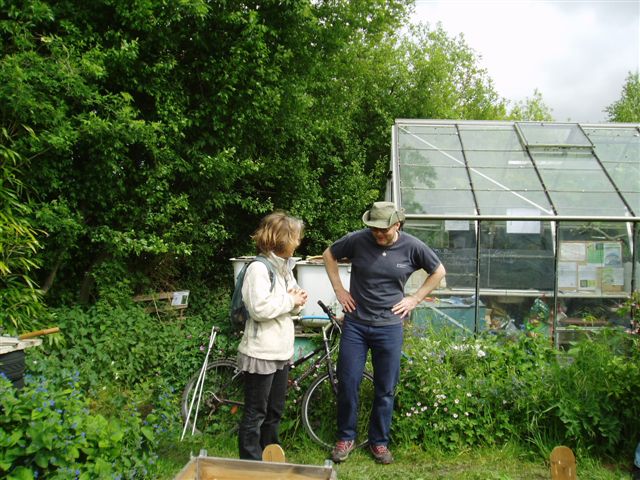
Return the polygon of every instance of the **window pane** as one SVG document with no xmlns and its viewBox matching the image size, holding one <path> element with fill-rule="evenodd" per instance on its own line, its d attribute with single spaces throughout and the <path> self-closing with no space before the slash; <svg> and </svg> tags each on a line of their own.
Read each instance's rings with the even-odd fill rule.
<svg viewBox="0 0 640 480">
<path fill-rule="evenodd" d="M 580 146 L 589 147 L 591 144 L 577 124 L 550 124 L 528 123 L 517 123 L 524 136 L 528 146 L 546 145 L 573 146 Z"/>
<path fill-rule="evenodd" d="M 544 192 L 520 191 L 476 191 L 476 195 L 481 215 L 507 215 L 514 210 L 525 210 L 534 209 L 541 215 L 553 215 L 553 211 L 548 202 Z"/>
<path fill-rule="evenodd" d="M 591 152 L 551 151 L 547 151 L 539 152 L 537 151 L 532 153 L 532 157 L 537 169 L 544 170 L 603 170 Z M 558 174 L 556 171 L 554 175 Z"/>
<path fill-rule="evenodd" d="M 450 189 L 454 190 L 461 189 L 467 190 L 470 188 L 468 175 L 466 169 L 462 167 L 446 167 L 414 166 L 412 167 L 403 167 L 401 171 L 401 187 L 406 188 L 410 187 L 415 188 L 429 188 Z"/>
<path fill-rule="evenodd" d="M 471 169 L 471 178 L 475 190 L 544 190 L 533 167 L 530 168 L 506 169 L 484 168 Z"/>
<path fill-rule="evenodd" d="M 401 205 L 405 208 L 406 213 L 417 214 L 424 214 L 428 213 L 432 214 L 471 215 L 475 214 L 473 198 L 469 190 L 460 190 L 454 191 L 448 190 L 426 189 L 415 189 L 401 188 Z"/>
<path fill-rule="evenodd" d="M 461 141 L 466 151 L 499 151 L 522 150 L 522 146 L 515 130 L 512 126 L 496 127 L 460 126 L 460 135 Z"/>
<path fill-rule="evenodd" d="M 543 183 L 550 192 L 558 191 L 563 192 L 571 192 L 575 191 L 582 192 L 588 191 L 593 192 L 614 192 L 615 188 L 602 170 L 576 170 L 568 171 L 563 174 L 555 170 L 539 170 Z"/>
<path fill-rule="evenodd" d="M 399 149 L 403 149 L 407 148 L 414 149 L 431 149 L 454 150 L 462 150 L 456 128 L 449 126 L 432 127 L 418 126 L 404 126 L 399 128 L 398 141 Z"/>
<path fill-rule="evenodd" d="M 464 166 L 464 158 L 462 152 L 453 150 L 449 151 L 427 150 L 413 150 L 405 149 L 400 151 L 399 159 L 401 169 L 405 165 L 421 165 L 444 166 Z"/>
<path fill-rule="evenodd" d="M 613 161 L 619 162 L 640 163 L 640 134 L 638 129 L 630 128 L 585 128 L 585 132 L 594 145 L 594 150 L 598 157 L 602 162 Z"/>
<path fill-rule="evenodd" d="M 611 177 L 619 189 L 623 191 L 631 191 L 640 192 L 640 160 L 638 164 L 634 164 L 618 162 L 611 162 L 604 165 L 605 169 Z"/>
<path fill-rule="evenodd" d="M 494 222 L 482 221 L 480 228 L 480 288 L 523 290 L 530 289 L 552 291 L 554 286 L 554 263 L 553 244 L 549 222 L 539 222 L 538 233 L 519 233 L 523 231 L 531 231 L 526 229 L 514 229 L 509 226 L 509 222 Z"/>
<path fill-rule="evenodd" d="M 585 216 L 589 217 L 598 216 L 624 216 L 626 213 L 624 206 L 617 193 L 586 192 L 550 192 L 551 199 L 556 208 L 559 215 L 576 216 Z"/>
<path fill-rule="evenodd" d="M 446 284 L 446 289 L 457 289 L 462 288 L 475 289 L 476 253 L 476 236 L 474 222 L 468 221 L 440 221 L 437 229 L 432 221 L 424 225 L 417 223 L 412 224 L 409 222 L 405 225 L 404 230 L 422 240 L 434 249 L 447 271 Z M 420 279 L 413 279 L 414 281 L 410 287 L 415 289 L 421 285 Z"/>
<path fill-rule="evenodd" d="M 467 151 L 465 154 L 469 167 L 486 167 L 509 168 L 534 167 L 529 157 L 526 152 L 518 151 L 494 152 L 489 152 Z"/>
</svg>

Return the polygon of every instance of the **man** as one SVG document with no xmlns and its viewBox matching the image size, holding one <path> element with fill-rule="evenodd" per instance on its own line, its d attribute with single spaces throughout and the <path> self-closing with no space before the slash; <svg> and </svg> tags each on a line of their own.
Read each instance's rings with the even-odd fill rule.
<svg viewBox="0 0 640 480">
<path fill-rule="evenodd" d="M 375 202 L 362 218 L 367 228 L 346 234 L 324 251 L 323 257 L 326 270 L 337 298 L 345 313 L 337 368 L 338 382 L 337 442 L 332 453 L 333 462 L 344 462 L 355 445 L 359 389 L 368 351 L 371 351 L 374 379 L 374 398 L 368 433 L 368 448 L 378 463 L 388 464 L 394 462 L 388 446 L 394 399 L 394 391 L 399 378 L 401 352 L 403 337 L 403 319 L 409 316 L 418 303 L 436 288 L 447 272 L 436 255 L 424 242 L 401 230 L 405 216 L 392 202 Z M 411 274 L 421 268 L 430 275 L 414 294 L 405 296 L 404 285 Z M 339 275 L 338 259 L 349 259 L 352 265 L 349 289 L 344 288 Z"/>
</svg>

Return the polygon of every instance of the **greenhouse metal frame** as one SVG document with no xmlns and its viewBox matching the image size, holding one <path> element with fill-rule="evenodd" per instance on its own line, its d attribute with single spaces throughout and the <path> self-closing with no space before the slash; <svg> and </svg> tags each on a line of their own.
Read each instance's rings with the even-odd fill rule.
<svg viewBox="0 0 640 480">
<path fill-rule="evenodd" d="M 474 332 L 485 329 L 517 328 L 549 335 L 556 345 L 566 344 L 576 337 L 607 326 L 628 327 L 628 319 L 616 317 L 618 307 L 640 288 L 640 269 L 637 246 L 640 240 L 640 124 L 468 121 L 398 119 L 392 127 L 391 173 L 385 197 L 405 209 L 406 219 L 404 230 L 417 236 L 435 249 L 447 269 L 446 283 L 435 292 L 438 304 L 426 302 L 426 308 L 418 309 L 415 318 L 446 323 Z M 417 274 L 406 286 L 411 290 L 423 279 Z"/>
</svg>

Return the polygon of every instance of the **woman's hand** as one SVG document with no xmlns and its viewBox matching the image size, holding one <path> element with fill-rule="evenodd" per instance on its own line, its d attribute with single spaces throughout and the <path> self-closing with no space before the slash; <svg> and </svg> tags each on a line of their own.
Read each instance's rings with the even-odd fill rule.
<svg viewBox="0 0 640 480">
<path fill-rule="evenodd" d="M 294 301 L 294 305 L 297 307 L 301 307 L 305 305 L 308 299 L 308 295 L 306 291 L 300 288 L 292 288 L 287 291 L 292 297 Z"/>
</svg>

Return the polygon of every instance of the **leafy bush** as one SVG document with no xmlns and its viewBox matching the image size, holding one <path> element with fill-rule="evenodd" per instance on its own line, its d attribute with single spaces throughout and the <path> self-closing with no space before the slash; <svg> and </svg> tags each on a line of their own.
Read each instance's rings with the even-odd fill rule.
<svg viewBox="0 0 640 480">
<path fill-rule="evenodd" d="M 630 449 L 640 436 L 640 404 L 636 398 L 640 387 L 640 343 L 637 338 L 619 331 L 607 331 L 590 340 L 583 340 L 566 353 L 555 351 L 547 338 L 522 336 L 515 339 L 486 335 L 464 339 L 439 331 L 422 338 L 408 337 L 404 346 L 409 358 L 404 365 L 398 390 L 393 433 L 396 442 L 412 442 L 452 450 L 467 446 L 501 444 L 510 439 L 530 441 L 542 450 L 560 442 L 584 449 L 612 455 Z"/>
<path fill-rule="evenodd" d="M 35 253 L 42 248 L 38 238 L 42 232 L 37 231 L 31 218 L 33 211 L 31 203 L 20 198 L 24 193 L 25 187 L 19 178 L 20 174 L 19 167 L 26 164 L 19 154 L 0 143 L 0 217 L 2 225 L 0 229 L 0 334 L 14 334 L 42 327 L 44 319 L 47 315 L 42 303 L 42 295 L 31 276 L 41 264 Z M 7 134 L 3 128 L 0 132 L 0 141 L 4 141 Z"/>
<path fill-rule="evenodd" d="M 521 398 L 535 397 L 542 387 L 539 383 L 552 350 L 540 338 L 522 337 L 519 342 L 494 336 L 461 339 L 442 330 L 421 338 L 409 336 L 405 343 L 405 349 L 409 357 L 404 364 L 397 399 L 398 414 L 394 423 L 394 434 L 399 440 L 430 444 L 447 449 L 456 449 L 463 445 L 494 444 L 505 440 L 518 429 L 518 417 L 513 413 L 520 408 Z"/>
<path fill-rule="evenodd" d="M 90 412 L 87 401 L 78 388 L 77 377 L 67 377 L 60 384 L 41 377 L 27 376 L 24 389 L 16 391 L 7 379 L 0 377 L 0 471 L 6 479 L 27 480 L 38 478 L 57 479 L 101 479 L 152 478 L 156 457 L 152 448 L 157 436 L 150 424 L 156 420 L 155 414 L 149 414 L 144 422 L 136 410 L 126 409 L 120 413 L 120 418 L 108 418 Z"/>
<path fill-rule="evenodd" d="M 59 346 L 52 346 L 34 358 L 40 363 L 29 366 L 43 372 L 54 369 L 78 370 L 80 384 L 95 391 L 111 385 L 126 389 L 154 378 L 162 378 L 177 389 L 184 385 L 188 377 L 201 366 L 214 320 L 197 315 L 189 315 L 182 319 L 171 317 L 158 318 L 145 312 L 140 306 L 125 302 L 115 305 L 100 300 L 95 306 L 85 309 L 78 307 L 59 309 L 55 312 L 65 342 Z M 211 354 L 223 356 L 230 347 L 226 337 L 219 336 L 216 342 L 216 351 Z"/>
<path fill-rule="evenodd" d="M 539 414 L 538 429 L 552 434 L 560 440 L 573 442 L 580 448 L 606 454 L 613 455 L 637 442 L 640 437 L 640 402 L 637 395 L 640 390 L 640 339 L 614 330 L 605 330 L 592 341 L 585 340 L 577 343 L 564 355 L 566 361 L 552 365 L 552 374 L 547 385 L 551 404 Z"/>
</svg>

